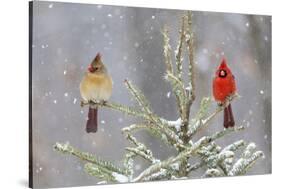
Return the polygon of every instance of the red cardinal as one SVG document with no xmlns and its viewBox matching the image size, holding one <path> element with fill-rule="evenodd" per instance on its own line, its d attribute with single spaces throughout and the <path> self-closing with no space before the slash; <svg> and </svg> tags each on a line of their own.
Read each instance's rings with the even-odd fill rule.
<svg viewBox="0 0 281 189">
<path fill-rule="evenodd" d="M 219 104 L 223 104 L 226 101 L 227 97 L 233 95 L 236 91 L 236 87 L 234 75 L 232 73 L 229 67 L 228 67 L 225 59 L 223 59 L 220 65 L 217 69 L 215 76 L 213 80 L 213 95 L 215 99 Z M 224 110 L 224 127 L 226 128 L 230 127 L 234 127 L 235 123 L 233 116 L 231 105 L 230 103 Z"/>
</svg>

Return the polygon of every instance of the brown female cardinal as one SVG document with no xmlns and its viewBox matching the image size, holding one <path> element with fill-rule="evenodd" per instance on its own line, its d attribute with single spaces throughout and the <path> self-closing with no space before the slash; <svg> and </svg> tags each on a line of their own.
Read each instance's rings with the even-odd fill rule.
<svg viewBox="0 0 281 189">
<path fill-rule="evenodd" d="M 236 92 L 236 85 L 234 76 L 231 71 L 229 67 L 228 67 L 225 59 L 223 57 L 223 59 L 216 72 L 215 77 L 213 80 L 213 95 L 215 99 L 220 105 L 224 103 L 228 97 L 234 95 Z M 235 123 L 232 111 L 231 104 L 229 104 L 224 110 L 224 126 L 225 128 L 232 127 L 236 124 Z"/>
<path fill-rule="evenodd" d="M 112 80 L 106 69 L 105 65 L 102 63 L 100 54 L 99 52 L 89 66 L 87 71 L 84 76 L 80 84 L 80 93 L 83 100 L 85 102 L 96 101 L 94 102 L 101 101 L 107 101 L 110 97 L 112 93 Z M 97 125 L 98 117 L 98 110 L 97 106 L 93 105 L 89 105 L 88 119 L 87 121 L 86 130 L 88 133 L 91 132 L 95 133 L 97 131 L 98 123 Z"/>
</svg>

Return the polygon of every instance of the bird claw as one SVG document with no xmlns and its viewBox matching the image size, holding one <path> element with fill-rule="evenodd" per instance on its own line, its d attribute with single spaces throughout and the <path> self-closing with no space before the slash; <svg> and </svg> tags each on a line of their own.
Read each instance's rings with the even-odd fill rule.
<svg viewBox="0 0 281 189">
<path fill-rule="evenodd" d="M 82 107 L 86 104 L 82 101 L 80 103 L 81 108 Z"/>
<path fill-rule="evenodd" d="M 107 101 L 105 100 L 101 100 L 101 103 L 103 106 L 106 105 Z"/>
</svg>

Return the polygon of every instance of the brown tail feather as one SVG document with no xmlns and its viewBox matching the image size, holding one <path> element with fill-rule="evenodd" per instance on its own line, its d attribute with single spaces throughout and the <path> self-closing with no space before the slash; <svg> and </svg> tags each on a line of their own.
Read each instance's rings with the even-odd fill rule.
<svg viewBox="0 0 281 189">
<path fill-rule="evenodd" d="M 96 133 L 97 131 L 98 124 L 97 123 L 98 118 L 97 116 L 98 110 L 97 108 L 93 108 L 89 107 L 88 118 L 86 128 L 86 132 L 89 133 L 91 132 Z"/>
<path fill-rule="evenodd" d="M 230 103 L 228 107 L 227 107 L 229 115 L 229 125 L 230 127 L 234 127 L 235 123 L 232 110 L 231 104 Z"/>
<path fill-rule="evenodd" d="M 229 126 L 229 114 L 227 106 L 225 109 L 224 107 L 224 123 L 223 121 L 224 128 L 228 128 Z"/>
</svg>

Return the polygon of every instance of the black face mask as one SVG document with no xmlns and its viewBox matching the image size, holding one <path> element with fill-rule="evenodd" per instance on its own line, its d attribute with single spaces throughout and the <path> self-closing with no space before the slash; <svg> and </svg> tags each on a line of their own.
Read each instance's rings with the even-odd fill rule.
<svg viewBox="0 0 281 189">
<path fill-rule="evenodd" d="M 221 78 L 225 78 L 227 76 L 227 72 L 224 70 L 219 70 L 219 75 L 217 75 Z"/>
</svg>

